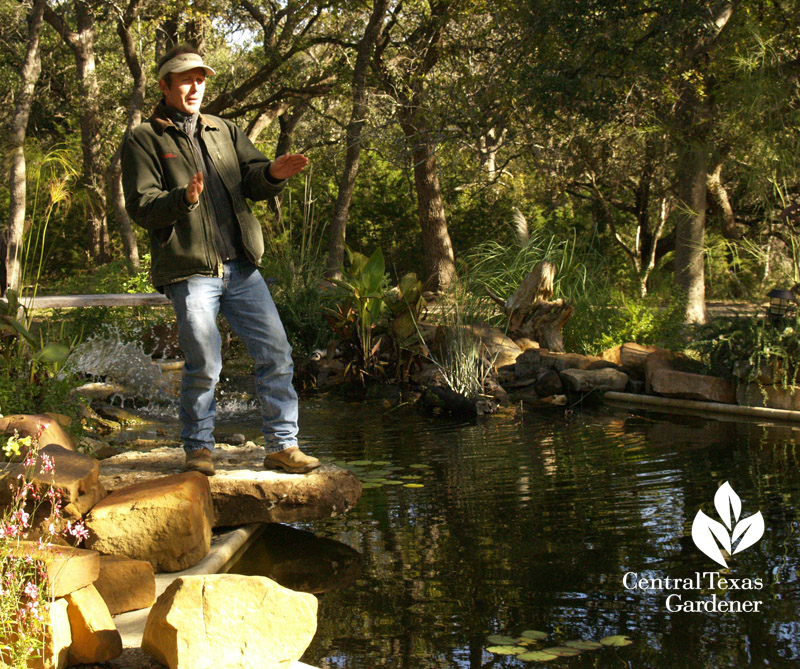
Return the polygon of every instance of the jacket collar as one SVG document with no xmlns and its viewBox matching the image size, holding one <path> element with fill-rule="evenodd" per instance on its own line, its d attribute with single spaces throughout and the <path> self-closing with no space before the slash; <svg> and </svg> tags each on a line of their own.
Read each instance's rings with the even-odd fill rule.
<svg viewBox="0 0 800 669">
<path fill-rule="evenodd" d="M 164 112 L 161 101 L 155 107 L 149 120 L 158 135 L 162 135 L 168 127 L 178 128 L 175 124 Z M 215 130 L 219 130 L 219 126 L 215 119 L 212 117 L 199 114 L 198 125 L 201 129 Z"/>
</svg>

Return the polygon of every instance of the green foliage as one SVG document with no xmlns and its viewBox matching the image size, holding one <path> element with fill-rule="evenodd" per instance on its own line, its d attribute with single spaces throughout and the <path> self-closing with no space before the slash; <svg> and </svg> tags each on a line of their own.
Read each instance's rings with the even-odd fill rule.
<svg viewBox="0 0 800 669">
<path fill-rule="evenodd" d="M 677 295 L 664 299 L 652 294 L 645 297 L 627 295 L 618 289 L 599 289 L 574 299 L 575 312 L 564 328 L 565 348 L 569 351 L 597 355 L 609 348 L 628 342 L 657 345 L 673 349 L 682 347 L 684 303 Z"/>
<path fill-rule="evenodd" d="M 344 279 L 332 281 L 342 290 L 341 298 L 335 307 L 327 310 L 328 319 L 348 362 L 345 372 L 347 378 L 365 383 L 368 378 L 386 377 L 394 368 L 397 378 L 405 379 L 416 356 L 425 354 L 417 323 L 423 316 L 425 301 L 422 295 L 422 284 L 413 273 L 403 276 L 397 286 L 389 289 L 383 253 L 378 248 L 369 258 L 346 247 L 349 264 Z"/>
<path fill-rule="evenodd" d="M 4 413 L 38 413 L 53 411 L 66 414 L 76 419 L 81 402 L 69 396 L 78 381 L 63 371 L 62 367 L 78 339 L 73 339 L 69 344 L 45 341 L 43 333 L 37 338 L 31 331 L 30 319 L 26 308 L 21 305 L 15 292 L 9 290 L 6 302 L 0 302 L 0 408 Z"/>
<path fill-rule="evenodd" d="M 712 372 L 722 375 L 731 375 L 736 363 L 745 363 L 749 381 L 756 382 L 763 371 L 768 370 L 777 383 L 786 387 L 797 385 L 800 368 L 800 319 L 795 315 L 775 323 L 766 318 L 742 317 L 731 319 L 715 319 L 697 329 L 689 347 L 700 355 Z"/>
</svg>

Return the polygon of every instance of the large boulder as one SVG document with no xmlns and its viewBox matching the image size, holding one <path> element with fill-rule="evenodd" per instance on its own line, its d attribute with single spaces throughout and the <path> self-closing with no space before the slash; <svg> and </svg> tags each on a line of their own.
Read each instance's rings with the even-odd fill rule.
<svg viewBox="0 0 800 669">
<path fill-rule="evenodd" d="M 361 497 L 361 484 L 357 477 L 346 470 L 327 464 L 307 474 L 290 474 L 278 471 L 268 471 L 263 468 L 264 448 L 248 441 L 244 446 L 217 445 L 214 452 L 216 475 L 209 479 L 215 514 L 215 526 L 236 526 L 256 522 L 298 522 L 328 517 L 349 511 Z M 180 471 L 184 461 L 183 448 L 158 448 L 145 453 L 130 451 L 101 462 L 101 480 L 111 491 Z"/>
<path fill-rule="evenodd" d="M 27 467 L 21 462 L 12 467 L 0 481 L 0 507 L 10 503 L 14 490 L 13 484 L 22 473 L 28 481 L 41 489 L 54 488 L 60 495 L 62 506 L 60 517 L 68 519 L 79 519 L 106 495 L 106 491 L 99 482 L 99 474 L 100 470 L 98 461 L 81 453 L 70 450 L 56 444 L 50 444 L 40 449 L 35 464 L 31 467 Z M 43 466 L 43 454 L 52 461 L 52 468 Z M 40 515 L 49 514 L 51 510 L 48 504 L 43 504 Z"/>
<path fill-rule="evenodd" d="M 731 404 L 736 403 L 736 396 L 734 386 L 730 380 L 712 376 L 683 372 L 671 369 L 657 369 L 651 376 L 651 389 L 653 393 L 667 397 L 688 399 Z"/>
<path fill-rule="evenodd" d="M 96 551 L 73 548 L 68 546 L 52 545 L 39 546 L 38 542 L 30 541 L 10 542 L 10 553 L 19 559 L 31 559 L 42 562 L 46 571 L 48 584 L 48 597 L 58 598 L 85 587 L 93 583 L 98 578 L 100 567 L 100 556 Z"/>
<path fill-rule="evenodd" d="M 780 385 L 738 382 L 736 390 L 736 397 L 738 405 L 756 407 L 764 407 L 783 410 L 800 411 L 800 387 L 794 386 L 784 387 Z"/>
<path fill-rule="evenodd" d="M 607 368 L 603 369 L 569 369 L 561 372 L 561 379 L 571 392 L 585 394 L 595 391 L 601 392 L 610 391 L 623 391 L 628 383 L 628 378 L 626 374 L 615 369 Z"/>
<path fill-rule="evenodd" d="M 603 359 L 613 363 L 618 366 L 626 373 L 640 379 L 645 379 L 645 366 L 647 358 L 653 353 L 669 353 L 664 349 L 650 345 L 642 345 L 631 342 L 605 350 L 601 355 Z"/>
<path fill-rule="evenodd" d="M 72 639 L 69 651 L 69 664 L 98 663 L 105 662 L 121 655 L 122 651 L 121 637 L 115 626 L 105 602 L 93 586 L 89 585 L 68 595 L 66 599 L 68 604 L 67 611 L 70 623 Z"/>
<path fill-rule="evenodd" d="M 36 414 L 32 415 L 13 415 L 0 417 L 0 433 L 11 435 L 15 433 L 22 437 L 32 436 L 37 442 L 40 447 L 55 444 L 69 450 L 75 450 L 75 443 L 73 439 L 59 422 L 60 416 L 56 414 Z"/>
<path fill-rule="evenodd" d="M 69 650 L 72 644 L 72 637 L 71 626 L 68 613 L 68 601 L 64 598 L 58 598 L 48 604 L 47 611 L 47 627 L 43 657 L 40 661 L 40 666 L 47 666 L 47 662 L 54 669 L 61 669 L 68 666 L 69 656 Z"/>
<path fill-rule="evenodd" d="M 156 572 L 173 572 L 183 570 L 199 562 L 209 551 L 214 515 L 208 478 L 197 472 L 186 472 L 133 485 L 114 492 L 94 507 L 86 518 L 86 525 L 90 532 L 87 546 L 103 553 L 121 555 L 150 562 Z"/>
<path fill-rule="evenodd" d="M 455 337 L 466 337 L 476 341 L 481 348 L 493 362 L 493 367 L 497 369 L 514 364 L 517 357 L 522 353 L 522 349 L 500 329 L 488 325 L 476 324 L 458 326 L 461 331 L 456 335 L 453 326 L 439 326 L 436 332 L 434 346 L 439 356 L 444 356 L 446 348 L 452 346 L 451 340 Z"/>
<path fill-rule="evenodd" d="M 597 356 L 591 356 L 574 353 L 562 353 L 545 350 L 541 350 L 540 359 L 541 363 L 541 367 L 554 370 L 560 373 L 568 369 L 594 369 L 613 368 L 617 366 L 614 363 Z"/>
<path fill-rule="evenodd" d="M 146 623 L 141 646 L 151 656 L 171 669 L 206 669 L 221 667 L 228 669 L 274 669 L 287 668 L 301 657 L 316 632 L 317 599 L 312 595 L 288 590 L 266 577 L 217 574 L 216 575 L 179 577 L 165 590 L 151 610 Z"/>
<path fill-rule="evenodd" d="M 100 568 L 98 577 L 94 584 L 107 606 L 112 615 L 150 607 L 156 600 L 156 591 L 154 570 L 151 564 L 144 560 L 135 560 L 124 556 L 114 555 L 105 555 L 100 557 Z"/>
</svg>

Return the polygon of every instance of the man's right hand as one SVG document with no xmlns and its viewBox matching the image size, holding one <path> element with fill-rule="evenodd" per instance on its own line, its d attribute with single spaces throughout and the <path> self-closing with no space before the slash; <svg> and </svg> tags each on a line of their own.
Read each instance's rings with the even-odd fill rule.
<svg viewBox="0 0 800 669">
<path fill-rule="evenodd" d="M 191 179 L 186 188 L 184 196 L 186 203 L 191 206 L 197 202 L 204 188 L 203 177 L 202 172 L 197 172 Z"/>
</svg>

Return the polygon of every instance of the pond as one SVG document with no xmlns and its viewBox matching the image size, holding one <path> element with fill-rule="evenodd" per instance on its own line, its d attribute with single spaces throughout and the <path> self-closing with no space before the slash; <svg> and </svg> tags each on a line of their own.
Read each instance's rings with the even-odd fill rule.
<svg viewBox="0 0 800 669">
<path fill-rule="evenodd" d="M 628 637 L 631 645 L 584 650 L 574 657 L 551 658 L 551 665 L 577 667 L 688 667 L 797 666 L 800 661 L 800 595 L 797 506 L 800 500 L 799 429 L 603 407 L 569 413 L 520 412 L 469 423 L 384 409 L 379 405 L 315 399 L 301 403 L 301 427 L 316 456 L 350 465 L 367 484 L 360 504 L 347 515 L 302 525 L 315 536 L 285 528 L 267 533 L 233 571 L 268 574 L 279 562 L 274 578 L 319 594 L 319 628 L 302 661 L 321 668 L 525 667 L 537 664 L 486 649 L 519 644 L 524 632 L 539 631 L 546 639 L 522 641 L 526 652 L 616 636 Z M 765 526 L 763 538 L 727 559 L 726 569 L 699 550 L 692 539 L 692 523 L 699 509 L 719 520 L 714 493 L 727 481 L 741 503 L 739 522 L 761 512 Z M 758 609 L 754 612 L 705 611 L 701 608 L 716 600 Z M 221 428 L 255 435 L 256 423 L 244 421 Z M 701 607 L 700 613 L 680 610 L 687 605 Z"/>
</svg>

